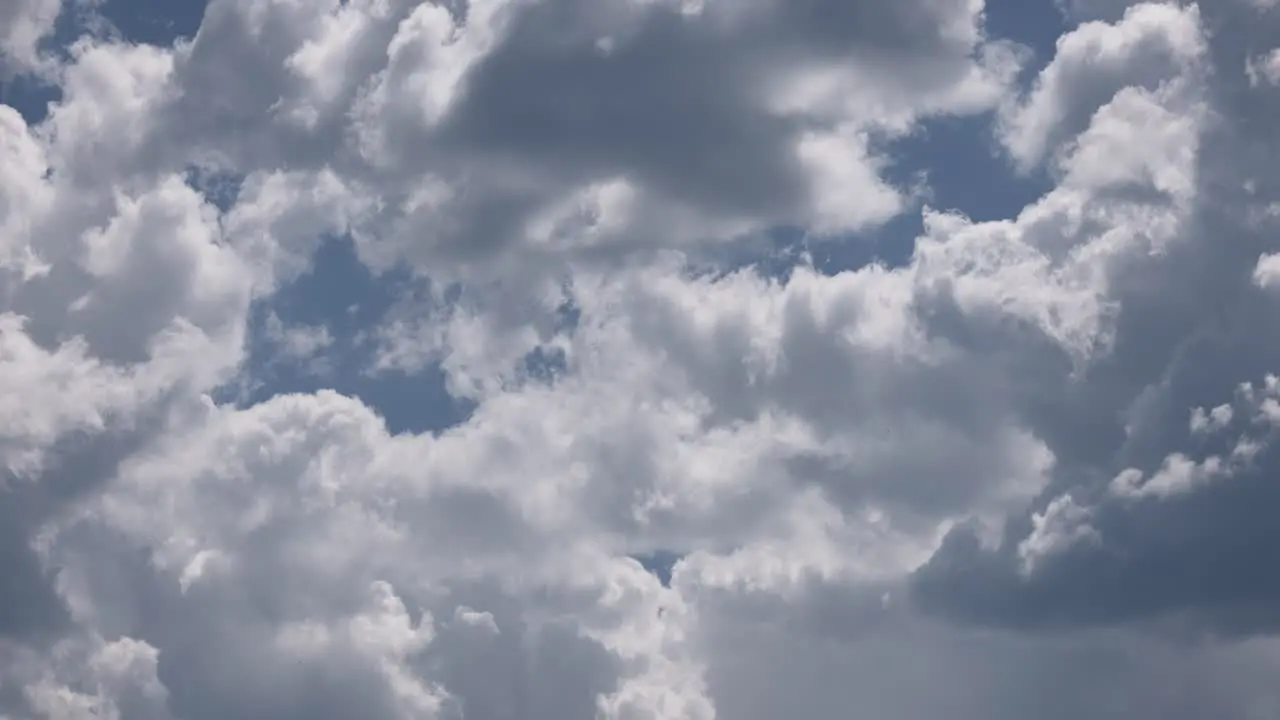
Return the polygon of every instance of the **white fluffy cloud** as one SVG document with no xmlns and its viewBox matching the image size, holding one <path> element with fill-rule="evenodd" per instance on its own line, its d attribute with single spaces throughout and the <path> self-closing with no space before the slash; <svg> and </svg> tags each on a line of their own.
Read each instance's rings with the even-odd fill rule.
<svg viewBox="0 0 1280 720">
<path fill-rule="evenodd" d="M 1188 81 L 1187 74 L 1196 67 L 1207 50 L 1197 5 L 1181 8 L 1171 3 L 1144 3 L 1129 7 L 1118 22 L 1088 21 L 1059 39 L 1054 59 L 1041 72 L 1028 96 L 1007 108 L 1002 121 L 1002 140 L 1019 167 L 1028 171 L 1089 124 L 1093 112 L 1123 88 L 1169 88 Z"/>
<path fill-rule="evenodd" d="M 710 720 L 861 715 L 880 718 L 1271 718 L 1278 712 L 1275 583 L 1256 567 L 1280 542 L 1270 522 L 1280 344 L 1266 338 L 1275 312 L 1274 173 L 1274 140 L 1258 120 L 1273 92 L 1239 70 L 1259 49 L 1235 34 L 1278 21 L 1238 2 L 1080 4 L 1048 64 L 1019 81 L 1028 53 L 986 31 L 981 0 L 877 2 L 483 0 L 449 3 L 212 0 L 195 39 L 160 48 L 86 35 L 56 61 L 35 51 L 58 13 L 36 2 L 16 5 L 24 23 L 0 45 L 15 72 L 51 67 L 62 96 L 37 124 L 0 105 L 0 669 L 0 714 L 42 718 L 585 718 Z M 450 393 L 475 405 L 464 421 L 437 432 L 391 434 L 375 406 L 328 389 L 227 403 L 228 387 L 251 374 L 249 344 L 315 370 L 343 350 L 328 326 L 284 320 L 271 305 L 332 237 L 351 243 L 374 272 L 400 266 L 411 278 L 387 316 L 361 330 L 372 375 L 440 367 Z M 984 119 L 1018 174 L 1046 174 L 1051 187 L 1011 218 L 978 222 L 951 208 L 916 207 L 917 188 L 892 179 L 899 144 L 937 117 Z M 838 244 L 905 212 L 924 215 L 910 258 L 829 274 L 803 258 L 780 272 L 716 266 L 707 248 L 756 249 L 758 237 L 790 227 Z M 676 557 L 667 582 L 641 564 Z"/>
<path fill-rule="evenodd" d="M 46 64 L 41 55 L 41 41 L 53 33 L 56 21 L 61 11 L 62 0 L 13 0 L 0 9 L 0 45 L 0 81 L 7 82 L 20 73 L 39 70 Z"/>
</svg>

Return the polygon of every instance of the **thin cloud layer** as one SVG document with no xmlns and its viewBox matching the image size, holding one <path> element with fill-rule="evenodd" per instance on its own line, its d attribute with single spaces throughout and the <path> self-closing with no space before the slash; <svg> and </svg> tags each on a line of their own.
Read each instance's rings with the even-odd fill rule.
<svg viewBox="0 0 1280 720">
<path fill-rule="evenodd" d="M 858 715 L 880 718 L 1273 718 L 1279 710 L 1276 585 L 1264 569 L 1280 538 L 1270 519 L 1280 396 L 1280 347 L 1266 331 L 1277 309 L 1275 111 L 1265 59 L 1280 43 L 1277 11 L 1249 1 L 1061 3 L 1067 29 L 1049 58 L 988 33 L 981 0 L 873 2 L 483 0 L 453 3 L 211 1 L 195 38 L 158 48 L 94 29 L 66 48 L 49 50 L 58 5 L 20 2 L 0 47 L 8 73 L 38 73 L 60 91 L 43 117 L 0 106 L 0 718 L 207 718 L 740 719 Z M 1049 188 L 1011 218 L 975 222 L 959 208 L 921 206 L 930 189 L 896 172 L 903 144 L 941 120 L 977 120 L 1013 175 Z M 475 409 L 441 432 L 390 432 L 377 405 L 333 390 L 277 393 L 249 360 L 258 347 L 315 372 L 360 349 L 368 376 L 442 374 L 447 392 Z M 349 242 L 374 273 L 399 273 L 397 303 L 348 342 L 322 321 L 290 321 L 279 301 L 330 242 Z M 759 251 L 785 230 L 836 245 L 913 214 L 923 222 L 906 261 L 827 273 L 808 257 Z M 727 248 L 750 261 L 726 268 L 711 250 Z"/>
</svg>

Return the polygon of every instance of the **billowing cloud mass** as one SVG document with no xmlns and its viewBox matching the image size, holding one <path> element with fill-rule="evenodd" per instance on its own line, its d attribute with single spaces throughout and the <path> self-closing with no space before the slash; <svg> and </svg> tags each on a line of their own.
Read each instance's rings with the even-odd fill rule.
<svg viewBox="0 0 1280 720">
<path fill-rule="evenodd" d="M 1280 718 L 1280 583 L 1269 566 L 1280 553 L 1280 334 L 1280 6 L 1256 0 L 1061 0 L 1052 11 L 1057 44 L 1035 48 L 980 0 L 209 0 L 193 36 L 143 42 L 127 27 L 131 3 L 23 0 L 0 5 L 0 82 L 41 92 L 0 96 L 0 490 L 0 718 L 183 720 L 259 719 L 682 720 L 860 717 L 894 720 Z M 920 151 L 942 128 L 968 127 L 991 162 L 940 173 L 970 184 L 1026 188 L 1029 201 L 996 218 L 951 205 L 933 170 L 962 156 Z M 831 253 L 881 258 L 839 267 Z"/>
</svg>

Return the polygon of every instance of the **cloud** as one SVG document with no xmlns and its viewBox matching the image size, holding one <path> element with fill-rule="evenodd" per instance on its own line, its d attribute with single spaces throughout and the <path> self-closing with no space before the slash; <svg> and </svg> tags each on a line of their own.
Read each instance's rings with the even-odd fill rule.
<svg viewBox="0 0 1280 720">
<path fill-rule="evenodd" d="M 1271 288 L 1280 278 L 1280 255 L 1273 253 L 1261 256 L 1255 266 L 1253 276 L 1253 281 L 1258 285 L 1265 288 Z"/>
<path fill-rule="evenodd" d="M 1111 443 L 1067 452 L 1052 441 L 1058 476 L 1033 517 L 1009 523 L 999 550 L 987 552 L 956 534 L 916 576 L 917 597 L 928 607 L 984 623 L 1069 625 L 1120 621 L 1181 623 L 1191 628 L 1234 633 L 1269 632 L 1275 617 L 1266 610 L 1274 589 L 1239 562 L 1246 547 L 1260 553 L 1274 541 L 1250 510 L 1270 503 L 1266 480 L 1272 460 L 1269 424 L 1259 412 L 1257 387 L 1276 362 L 1276 349 L 1256 334 L 1275 308 L 1264 290 L 1266 259 L 1270 255 L 1267 207 L 1275 182 L 1265 173 L 1240 186 L 1252 174 L 1248 154 L 1266 154 L 1271 143 L 1251 127 L 1266 100 L 1242 78 L 1214 86 L 1211 120 L 1203 125 L 1196 171 L 1168 174 L 1195 196 L 1176 239 L 1152 258 L 1161 273 L 1141 280 L 1133 274 L 1117 284 L 1119 311 L 1110 359 L 1081 377 L 1079 392 L 1103 385 L 1117 402 L 1106 402 L 1094 421 L 1113 430 Z M 1029 577 L 1018 578 L 1018 547 L 1036 547 L 1043 533 L 1033 518 L 1050 518 L 1066 496 L 1080 509 L 1069 528 L 1093 537 L 1045 560 Z M 1220 29 L 1209 54 L 1220 68 L 1242 61 L 1257 19 L 1223 3 L 1204 6 Z M 1159 148 L 1160 131 L 1143 124 L 1143 152 Z M 1193 286 L 1200 288 L 1196 302 L 1183 304 L 1175 299 Z M 1124 158 L 1117 149 L 1107 157 Z M 1108 164 L 1108 173 L 1124 165 Z"/>
<path fill-rule="evenodd" d="M 197 163 L 246 176 L 287 166 L 301 172 L 331 167 L 347 182 L 349 194 L 377 206 L 354 226 L 365 256 L 375 263 L 492 257 L 494 250 L 514 243 L 518 256 L 560 256 L 566 245 L 685 244 L 785 224 L 813 224 L 825 233 L 862 229 L 883 222 L 908 203 L 907 191 L 882 177 L 881 141 L 899 137 L 930 115 L 979 113 L 995 105 L 1016 68 L 1016 52 L 981 35 L 980 4 L 959 0 L 905 3 L 900 9 L 843 9 L 843 4 L 816 2 L 801 8 L 774 3 L 680 5 L 668 2 L 536 3 L 489 1 L 458 6 L 393 2 L 336 3 L 306 10 L 284 3 L 213 2 L 194 41 L 170 52 L 164 100 L 154 108 L 138 108 L 153 160 Z M 537 229 L 548 215 L 615 185 L 632 197 L 608 225 L 576 222 L 541 240 Z M 833 195 L 833 182 L 848 189 Z"/>
<path fill-rule="evenodd" d="M 53 33 L 55 23 L 62 9 L 62 0 L 15 0 L 0 11 L 0 27 L 5 28 L 0 33 L 0 80 L 7 82 L 16 75 L 41 69 L 45 62 L 40 53 L 40 42 Z"/>
<path fill-rule="evenodd" d="M 1280 52 L 1272 50 L 1247 60 L 1245 67 L 1246 74 L 1251 84 L 1255 85 L 1262 84 L 1280 84 Z"/>
<path fill-rule="evenodd" d="M 1182 77 L 1197 64 L 1207 49 L 1195 4 L 1185 8 L 1163 3 L 1144 3 L 1130 6 L 1118 22 L 1088 21 L 1060 38 L 1052 61 L 1041 71 L 1030 93 L 1016 104 L 1006 108 L 1002 121 L 1001 139 L 1018 166 L 1025 171 L 1039 164 L 1063 142 L 1083 129 L 1095 109 L 1122 88 L 1139 87 L 1151 89 Z"/>
<path fill-rule="evenodd" d="M 1275 18 L 1231 2 L 1078 4 L 1050 62 L 1020 82 L 1026 51 L 986 32 L 983 2 L 582 1 L 426 3 L 366 0 L 322 4 L 213 0 L 195 37 L 164 48 L 86 34 L 51 61 L 60 97 L 39 123 L 0 106 L 0 583 L 0 711 L 21 717 L 208 718 L 758 718 L 860 714 L 882 718 L 1272 717 L 1280 706 L 1274 683 L 1277 588 L 1255 560 L 1278 548 L 1272 515 L 1280 347 L 1265 330 L 1274 316 L 1274 92 L 1240 70 L 1262 52 Z M 1048 189 L 1012 217 L 978 222 L 959 209 L 917 205 L 929 193 L 897 173 L 901 142 L 957 115 L 987 126 L 1015 176 L 1044 175 Z M 331 390 L 282 394 L 249 351 L 266 347 L 278 363 L 350 364 L 350 344 L 374 350 L 367 374 L 442 372 L 447 392 L 475 409 L 449 429 L 392 433 L 376 406 Z M 322 316 L 288 317 L 279 297 L 329 242 L 350 242 L 376 282 L 399 283 L 393 307 L 347 344 Z M 847 243 L 904 216 L 921 222 L 906 259 L 827 273 L 806 255 L 762 255 L 760 239 L 793 230 L 811 243 Z M 709 249 L 727 247 L 750 261 L 726 268 Z M 673 558 L 663 579 L 633 558 Z"/>
</svg>

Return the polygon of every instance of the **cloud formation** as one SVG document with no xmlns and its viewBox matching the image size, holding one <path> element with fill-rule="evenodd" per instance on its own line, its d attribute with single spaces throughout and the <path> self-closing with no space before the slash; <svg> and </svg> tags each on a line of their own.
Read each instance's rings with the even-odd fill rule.
<svg viewBox="0 0 1280 720">
<path fill-rule="evenodd" d="M 72 45 L 51 50 L 59 3 L 21 2 L 0 13 L 0 72 L 41 78 L 59 93 L 44 116 L 0 105 L 0 718 L 207 718 L 736 719 L 862 715 L 879 718 L 1272 718 L 1279 712 L 1276 585 L 1264 568 L 1280 537 L 1270 521 L 1280 406 L 1280 346 L 1268 331 L 1277 309 L 1275 89 L 1267 60 L 1280 44 L 1278 10 L 1249 1 L 1060 3 L 1065 30 L 1048 58 L 989 32 L 982 0 L 654 0 L 288 1 L 210 0 L 196 36 L 165 46 L 141 44 L 92 22 Z M 979 124 L 1012 178 L 1048 189 L 1010 218 L 980 221 L 927 203 L 933 189 L 900 171 L 911 141 L 956 118 Z M 443 377 L 446 392 L 475 409 L 447 430 L 391 432 L 377 403 L 328 388 L 276 393 L 254 358 L 258 348 L 321 379 L 356 352 L 366 376 Z M 292 319 L 282 299 L 333 242 L 349 243 L 380 283 L 396 277 L 396 302 L 348 337 L 322 319 Z M 922 221 L 908 258 L 836 272 L 773 247 L 799 232 L 808 247 L 849 245 L 910 216 Z"/>
</svg>

